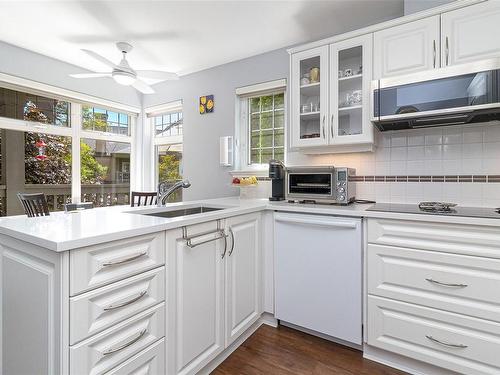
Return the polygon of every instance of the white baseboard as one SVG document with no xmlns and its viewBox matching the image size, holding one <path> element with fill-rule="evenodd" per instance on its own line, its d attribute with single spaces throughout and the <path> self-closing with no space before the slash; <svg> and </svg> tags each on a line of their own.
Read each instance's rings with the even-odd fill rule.
<svg viewBox="0 0 500 375">
<path fill-rule="evenodd" d="M 270 326 L 276 328 L 278 327 L 278 321 L 274 316 L 274 315 L 270 313 L 264 312 L 261 317 L 262 323 Z"/>
<path fill-rule="evenodd" d="M 294 324 L 283 321 L 280 321 L 279 324 L 311 335 L 314 336 L 319 337 L 326 340 L 334 342 L 341 345 L 350 347 L 361 351 L 363 350 L 363 346 L 362 345 L 358 345 L 354 343 L 349 342 L 324 334 L 309 329 L 294 325 Z"/>
<path fill-rule="evenodd" d="M 390 352 L 365 344 L 363 347 L 363 357 L 365 358 L 385 365 L 408 373 L 414 375 L 456 375 L 457 373 L 419 361 L 414 359 Z"/>
</svg>

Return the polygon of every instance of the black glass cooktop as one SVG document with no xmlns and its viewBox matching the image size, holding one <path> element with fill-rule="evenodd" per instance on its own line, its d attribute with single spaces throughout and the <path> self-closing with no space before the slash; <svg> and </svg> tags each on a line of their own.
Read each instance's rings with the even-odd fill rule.
<svg viewBox="0 0 500 375">
<path fill-rule="evenodd" d="M 402 204 L 382 203 L 378 203 L 367 209 L 367 211 L 389 212 L 402 213 L 436 215 L 457 216 L 466 217 L 491 218 L 500 219 L 499 208 L 464 207 L 458 206 L 451 207 L 447 210 L 426 210 L 419 208 L 418 204 Z"/>
</svg>

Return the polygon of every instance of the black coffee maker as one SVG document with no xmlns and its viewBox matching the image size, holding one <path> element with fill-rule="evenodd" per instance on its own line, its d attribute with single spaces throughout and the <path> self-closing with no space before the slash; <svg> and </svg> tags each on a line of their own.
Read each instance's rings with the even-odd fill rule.
<svg viewBox="0 0 500 375">
<path fill-rule="evenodd" d="M 269 198 L 270 201 L 281 201 L 285 199 L 285 169 L 284 165 L 281 161 L 273 159 L 269 161 L 269 178 L 272 179 L 272 194 Z"/>
</svg>

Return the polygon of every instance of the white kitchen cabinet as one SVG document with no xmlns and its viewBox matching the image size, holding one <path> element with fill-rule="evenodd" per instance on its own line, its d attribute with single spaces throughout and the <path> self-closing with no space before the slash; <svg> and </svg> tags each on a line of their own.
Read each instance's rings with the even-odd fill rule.
<svg viewBox="0 0 500 375">
<path fill-rule="evenodd" d="M 328 114 L 328 100 L 329 80 L 328 57 L 328 46 L 326 45 L 291 55 L 291 147 L 298 147 L 323 146 L 328 143 L 327 124 Z M 311 72 L 319 68 L 319 75 L 318 79 L 314 79 L 314 74 L 311 81 Z"/>
<path fill-rule="evenodd" d="M 131 361 L 138 365 L 146 360 L 142 354 L 165 337 L 165 269 L 164 265 L 165 241 L 164 231 L 60 252 L 50 250 L 0 234 L 0 280 L 2 353 L 0 374 L 101 374 Z M 164 365 L 156 360 L 159 369 Z"/>
<path fill-rule="evenodd" d="M 372 36 L 366 35 L 292 54 L 291 59 L 291 147 L 300 149 L 307 153 L 331 153 L 365 151 L 371 151 L 373 147 L 373 126 L 369 120 L 370 96 L 370 84 L 372 77 Z M 320 82 L 307 83 L 307 76 L 312 68 L 320 66 Z"/>
<path fill-rule="evenodd" d="M 261 254 L 261 236 L 260 232 L 261 214 L 251 214 L 227 219 L 226 224 L 229 235 L 226 263 L 225 317 L 226 337 L 226 347 L 233 342 L 254 323 L 258 320 L 262 312 L 262 299 Z"/>
<path fill-rule="evenodd" d="M 498 36 L 500 29 L 500 1 L 492 0 L 448 12 L 441 15 L 441 41 L 442 49 L 441 62 L 442 66 L 452 65 L 500 56 L 500 39 Z"/>
<path fill-rule="evenodd" d="M 280 320 L 352 343 L 360 345 L 362 341 L 362 285 L 362 243 L 361 220 L 356 218 L 346 218 L 327 216 L 283 213 L 275 213 L 275 278 L 276 318 Z"/>
<path fill-rule="evenodd" d="M 374 129 L 370 119 L 370 88 L 372 73 L 372 35 L 366 35 L 350 39 L 330 45 L 330 72 L 339 72 L 330 76 L 330 118 L 329 145 L 364 144 L 373 144 Z M 347 70 L 351 70 L 351 75 L 344 75 Z"/>
<path fill-rule="evenodd" d="M 189 247 L 180 230 L 167 232 L 167 252 L 169 256 L 170 276 L 168 300 L 170 301 L 169 319 L 171 323 L 169 348 L 174 352 L 168 362 L 170 367 L 169 374 L 194 374 L 202 368 L 223 351 L 225 346 L 224 327 L 224 263 L 223 254 L 227 252 L 227 244 L 225 240 L 218 238 L 216 221 L 187 227 L 187 236 L 197 236 L 193 247 Z M 203 233 L 208 234 L 198 236 Z"/>
<path fill-rule="evenodd" d="M 470 224 L 438 223 L 434 222 L 369 218 L 368 222 L 367 247 L 367 344 L 373 347 L 413 358 L 433 365 L 464 374 L 500 374 L 500 361 L 498 356 L 500 339 L 499 308 L 500 233 L 498 227 Z"/>
<path fill-rule="evenodd" d="M 168 294 L 169 307 L 168 322 L 168 331 L 170 335 L 167 358 L 168 374 L 195 374 L 207 365 L 260 318 L 262 310 L 261 223 L 261 213 L 255 213 L 222 220 L 195 225 L 167 232 L 167 249 L 169 269 Z M 186 239 L 194 237 L 189 247 Z M 219 238 L 224 235 L 228 237 Z"/>
<path fill-rule="evenodd" d="M 440 36 L 440 15 L 434 16 L 411 22 L 381 30 L 374 33 L 374 45 L 373 78 L 377 79 L 422 71 L 437 68 L 441 65 L 439 60 L 440 52 L 439 46 Z"/>
</svg>

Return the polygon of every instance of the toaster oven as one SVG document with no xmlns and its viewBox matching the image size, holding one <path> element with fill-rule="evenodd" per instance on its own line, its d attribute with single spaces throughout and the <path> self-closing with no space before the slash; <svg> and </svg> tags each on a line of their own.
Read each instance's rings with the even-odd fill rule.
<svg viewBox="0 0 500 375">
<path fill-rule="evenodd" d="M 313 201 L 318 203 L 341 204 L 348 204 L 354 201 L 356 192 L 355 182 L 348 178 L 355 175 L 355 169 L 344 167 L 323 166 L 321 167 L 291 167 L 287 168 L 286 179 L 286 197 L 288 200 Z"/>
</svg>

